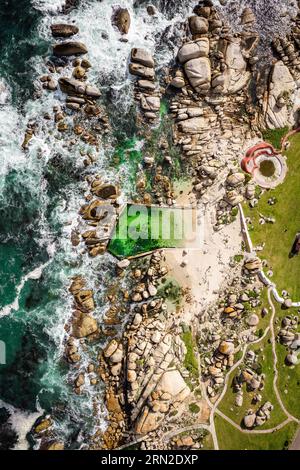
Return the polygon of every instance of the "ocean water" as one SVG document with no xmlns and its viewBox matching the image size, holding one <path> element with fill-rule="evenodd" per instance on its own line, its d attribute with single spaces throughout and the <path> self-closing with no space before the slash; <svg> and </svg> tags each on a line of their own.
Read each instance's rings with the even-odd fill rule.
<svg viewBox="0 0 300 470">
<path fill-rule="evenodd" d="M 132 23 L 127 42 L 122 42 L 120 34 L 111 24 L 110 19 L 116 2 L 109 0 L 82 0 L 78 8 L 67 15 L 61 14 L 62 0 L 0 0 L 0 35 L 2 50 L 0 61 L 0 339 L 6 346 L 6 364 L 0 364 L 0 425 L 1 447 L 6 448 L 38 448 L 38 442 L 27 434 L 38 415 L 51 414 L 57 439 L 62 439 L 68 448 L 79 448 L 87 443 L 91 432 L 105 427 L 105 410 L 103 406 L 102 385 L 93 388 L 85 383 L 83 396 L 73 394 L 71 383 L 77 374 L 63 360 L 65 332 L 64 326 L 71 314 L 71 299 L 68 292 L 71 276 L 82 274 L 95 292 L 96 308 L 95 315 L 100 323 L 106 308 L 104 294 L 105 286 L 109 284 L 114 268 L 113 258 L 109 254 L 93 260 L 71 245 L 70 234 L 79 219 L 78 211 L 84 200 L 84 193 L 87 188 L 84 178 L 86 172 L 100 172 L 108 179 L 115 179 L 117 173 L 126 197 L 132 177 L 124 161 L 118 171 L 108 164 L 116 148 L 126 148 L 129 139 L 138 151 L 142 146 L 135 137 L 135 106 L 132 99 L 133 85 L 127 71 L 130 51 L 133 46 L 142 46 L 152 51 L 157 61 L 157 71 L 172 61 L 180 36 L 181 24 L 193 2 L 185 1 L 174 7 L 172 15 L 164 2 L 155 2 L 160 9 L 154 18 L 145 13 L 147 2 L 124 0 L 121 4 L 129 9 Z M 98 85 L 101 89 L 113 128 L 112 137 L 99 151 L 97 164 L 85 171 L 78 149 L 69 150 L 62 139 L 55 139 L 52 124 L 42 120 L 42 115 L 63 99 L 60 93 L 44 93 L 40 99 L 34 99 L 35 82 L 38 76 L 47 72 L 45 65 L 53 39 L 50 34 L 51 22 L 73 22 L 81 29 L 76 38 L 86 43 L 89 51 L 89 59 L 93 65 L 89 77 L 90 82 Z M 39 128 L 30 145 L 28 152 L 24 153 L 21 147 L 26 125 L 29 120 L 37 120 Z M 82 369 L 90 362 L 96 363 L 100 343 L 82 351 Z"/>
</svg>

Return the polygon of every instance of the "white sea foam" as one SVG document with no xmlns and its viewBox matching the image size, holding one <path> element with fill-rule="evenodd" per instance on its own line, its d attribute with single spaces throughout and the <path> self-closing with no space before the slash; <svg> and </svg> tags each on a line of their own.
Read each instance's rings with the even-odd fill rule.
<svg viewBox="0 0 300 470">
<path fill-rule="evenodd" d="M 0 80 L 0 106 L 4 105 L 8 103 L 11 97 L 11 92 L 9 87 L 5 80 L 2 77 Z"/>
<path fill-rule="evenodd" d="M 89 73 L 90 81 L 99 82 L 103 85 L 110 85 L 112 89 L 120 98 L 121 104 L 127 103 L 128 106 L 132 104 L 132 93 L 121 93 L 124 88 L 130 89 L 129 85 L 133 83 L 128 74 L 128 64 L 131 48 L 136 47 L 143 47 L 154 54 L 158 67 L 164 65 L 173 60 L 174 54 L 172 49 L 164 48 L 157 48 L 157 40 L 168 27 L 171 31 L 180 22 L 185 19 L 184 15 L 174 12 L 173 19 L 168 19 L 159 11 L 152 17 L 148 15 L 145 7 L 137 9 L 133 8 L 134 0 L 122 0 L 122 8 L 127 8 L 131 17 L 131 25 L 125 41 L 117 28 L 112 25 L 111 18 L 118 3 L 113 0 L 106 0 L 99 2 L 86 0 L 81 3 L 79 8 L 73 11 L 69 15 L 45 16 L 40 32 L 47 39 L 51 41 L 50 24 L 60 21 L 70 20 L 79 27 L 79 33 L 75 38 L 85 43 L 89 52 L 89 58 L 93 66 Z"/>
<path fill-rule="evenodd" d="M 6 403 L 0 399 L 0 407 L 6 408 L 10 414 L 8 421 L 11 425 L 13 429 L 17 434 L 18 440 L 13 449 L 16 450 L 27 450 L 29 446 L 27 441 L 26 436 L 30 431 L 35 421 L 42 415 L 43 411 L 37 403 L 37 412 L 33 412 L 33 413 L 21 411 L 20 409 L 16 408 L 11 405 Z"/>
<path fill-rule="evenodd" d="M 56 12 L 62 9 L 62 8 L 65 4 L 65 0 L 32 0 L 32 4 L 36 9 L 41 11 L 44 12 Z"/>
</svg>

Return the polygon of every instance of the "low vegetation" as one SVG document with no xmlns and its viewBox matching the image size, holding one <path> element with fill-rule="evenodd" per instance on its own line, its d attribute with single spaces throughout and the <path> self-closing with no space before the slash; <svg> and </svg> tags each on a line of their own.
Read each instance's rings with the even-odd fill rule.
<svg viewBox="0 0 300 470">
<path fill-rule="evenodd" d="M 254 246 L 265 246 L 259 254 L 261 258 L 268 260 L 268 266 L 264 269 L 267 273 L 270 269 L 273 273 L 272 279 L 277 285 L 278 291 L 287 290 L 295 301 L 300 300 L 300 258 L 296 256 L 292 258 L 289 257 L 290 251 L 294 241 L 296 233 L 300 231 L 300 213 L 299 209 L 300 199 L 300 187 L 299 183 L 300 161 L 300 133 L 290 139 L 291 144 L 286 153 L 287 158 L 288 172 L 284 183 L 273 190 L 264 192 L 259 200 L 258 205 L 252 209 L 247 206 L 245 209 L 245 215 L 251 218 L 250 233 Z M 260 214 L 275 219 L 275 223 L 270 223 L 260 224 Z M 275 204 L 271 205 L 267 202 L 271 199 L 275 198 Z"/>
</svg>

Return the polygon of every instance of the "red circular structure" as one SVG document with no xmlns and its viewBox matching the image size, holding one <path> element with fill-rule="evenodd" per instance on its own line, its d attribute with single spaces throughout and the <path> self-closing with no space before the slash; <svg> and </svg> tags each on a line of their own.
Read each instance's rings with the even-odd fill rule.
<svg viewBox="0 0 300 470">
<path fill-rule="evenodd" d="M 287 169 L 285 158 L 281 155 L 280 151 L 276 150 L 270 143 L 260 142 L 248 150 L 241 162 L 241 168 L 246 172 L 251 175 L 256 183 L 263 188 L 267 189 L 271 189 L 282 183 L 285 177 Z M 267 162 L 272 162 L 273 170 L 271 174 L 266 174 L 263 170 L 263 166 Z"/>
<path fill-rule="evenodd" d="M 262 142 L 249 149 L 246 154 L 241 163 L 241 166 L 244 171 L 250 174 L 253 174 L 254 170 L 259 167 L 257 166 L 256 160 L 258 157 L 263 155 L 272 157 L 273 156 L 279 154 L 279 153 L 271 144 L 264 142 Z"/>
</svg>

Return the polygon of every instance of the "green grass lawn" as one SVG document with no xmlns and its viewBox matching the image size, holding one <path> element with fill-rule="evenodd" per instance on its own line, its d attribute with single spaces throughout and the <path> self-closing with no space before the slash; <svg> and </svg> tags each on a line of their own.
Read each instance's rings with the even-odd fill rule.
<svg viewBox="0 0 300 470">
<path fill-rule="evenodd" d="M 294 416 L 299 419 L 300 419 L 300 365 L 292 366 L 288 366 L 285 364 L 285 360 L 288 350 L 283 344 L 276 344 L 276 348 L 278 360 L 278 388 L 280 392 L 282 400 L 287 410 Z M 280 321 L 278 327 L 281 323 L 282 318 L 288 314 L 292 314 L 297 315 L 297 309 L 290 309 L 289 311 L 283 310 L 277 304 L 276 309 L 276 316 Z M 275 333 L 277 333 L 279 329 L 275 329 Z M 288 393 L 285 392 L 286 389 Z"/>
<path fill-rule="evenodd" d="M 237 423 L 240 426 L 248 408 L 257 409 L 268 400 L 273 404 L 274 408 L 271 414 L 271 418 L 262 426 L 257 429 L 269 429 L 279 424 L 285 420 L 286 416 L 282 410 L 276 398 L 273 386 L 274 373 L 273 364 L 272 346 L 268 341 L 270 334 L 262 342 L 252 346 L 249 345 L 248 350 L 253 350 L 257 355 L 258 360 L 256 361 L 260 364 L 262 371 L 266 377 L 264 390 L 259 392 L 262 396 L 262 401 L 258 404 L 253 404 L 251 403 L 256 392 L 246 392 L 246 384 L 243 385 L 243 407 L 237 407 L 235 404 L 236 393 L 233 392 L 232 381 L 237 371 L 233 371 L 230 377 L 227 391 L 218 408 L 227 416 Z"/>
<path fill-rule="evenodd" d="M 293 422 L 288 424 L 278 431 L 267 434 L 245 434 L 236 429 L 222 418 L 216 414 L 215 419 L 215 424 L 218 440 L 220 450 L 278 450 L 287 449 L 292 441 L 297 429 L 297 424 Z"/>
<path fill-rule="evenodd" d="M 280 392 L 281 398 L 287 410 L 294 416 L 300 420 L 300 365 L 293 366 L 289 366 L 285 365 L 285 358 L 287 354 L 287 351 L 283 345 L 277 344 L 278 370 L 279 373 L 278 378 L 278 388 Z M 286 389 L 288 393 L 285 392 Z"/>
<path fill-rule="evenodd" d="M 258 206 L 252 209 L 247 206 L 245 208 L 245 215 L 250 217 L 253 225 L 249 227 L 250 233 L 254 246 L 265 243 L 264 250 L 258 254 L 263 259 L 268 259 L 269 265 L 264 271 L 272 270 L 274 274 L 272 279 L 277 285 L 279 292 L 285 288 L 296 302 L 300 299 L 300 256 L 290 259 L 289 255 L 296 233 L 300 231 L 300 186 L 299 182 L 300 168 L 300 133 L 290 139 L 291 144 L 286 153 L 287 158 L 288 172 L 284 183 L 273 190 L 267 191 L 264 193 L 259 201 Z M 275 224 L 259 224 L 259 213 L 269 217 L 274 217 L 276 220 Z M 278 200 L 275 205 L 269 206 L 268 201 L 270 197 L 274 197 Z"/>
<path fill-rule="evenodd" d="M 276 148 L 280 150 L 281 148 L 281 139 L 286 135 L 290 128 L 286 127 L 282 127 L 284 128 L 276 129 L 268 129 L 263 132 L 263 137 L 265 141 L 269 142 Z"/>
<path fill-rule="evenodd" d="M 205 438 L 204 438 L 202 442 L 203 446 L 202 450 L 214 450 L 214 446 L 212 437 L 210 433 L 208 433 Z"/>
<path fill-rule="evenodd" d="M 190 372 L 191 376 L 192 377 L 196 380 L 198 380 L 199 376 L 198 362 L 196 357 L 194 353 L 194 342 L 191 330 L 189 329 L 182 333 L 181 338 L 186 346 L 187 352 L 185 356 L 184 363 L 185 368 Z"/>
</svg>

